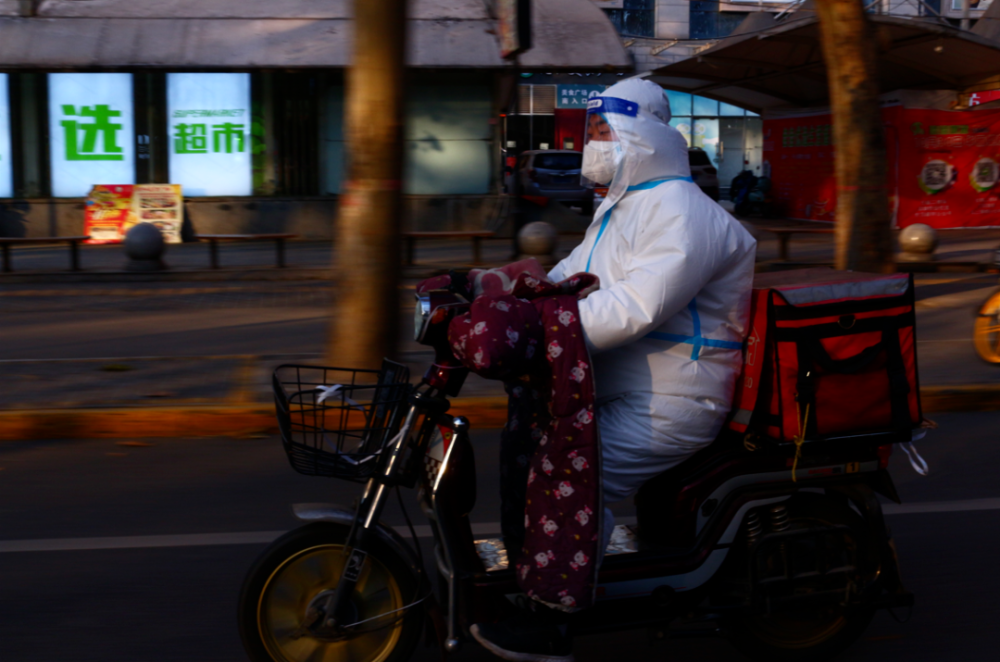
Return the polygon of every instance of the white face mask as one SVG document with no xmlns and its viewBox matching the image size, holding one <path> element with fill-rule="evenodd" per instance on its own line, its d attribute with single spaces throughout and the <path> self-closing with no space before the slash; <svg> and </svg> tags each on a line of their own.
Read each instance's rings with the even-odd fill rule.
<svg viewBox="0 0 1000 662">
<path fill-rule="evenodd" d="M 607 185 L 611 183 L 622 159 L 621 149 L 617 141 L 591 141 L 584 146 L 581 175 L 599 185 Z"/>
</svg>

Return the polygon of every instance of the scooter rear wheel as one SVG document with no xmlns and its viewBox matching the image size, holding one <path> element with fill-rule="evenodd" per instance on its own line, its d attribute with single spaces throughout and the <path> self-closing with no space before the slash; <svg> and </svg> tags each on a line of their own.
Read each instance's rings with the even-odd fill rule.
<svg viewBox="0 0 1000 662">
<path fill-rule="evenodd" d="M 409 658 L 421 635 L 423 612 L 419 607 L 398 612 L 398 616 L 374 621 L 368 626 L 359 626 L 359 632 L 353 636 L 336 636 L 308 623 L 307 612 L 337 586 L 346 561 L 345 545 L 349 532 L 349 527 L 328 523 L 313 523 L 295 530 L 279 538 L 262 554 L 244 581 L 239 603 L 239 630 L 245 648 L 252 662 L 401 662 Z M 376 542 L 371 547 L 351 602 L 352 615 L 358 622 L 401 609 L 418 599 L 416 582 L 406 563 L 390 550 Z"/>
<path fill-rule="evenodd" d="M 730 643 L 753 660 L 772 662 L 813 662 L 831 659 L 849 646 L 860 637 L 869 625 L 875 610 L 866 606 L 831 605 L 769 614 L 743 614 L 727 622 Z M 844 501 L 836 500 L 824 495 L 801 493 L 787 503 L 792 528 L 814 525 L 846 525 L 850 528 L 849 543 L 856 551 L 861 574 L 873 576 L 877 569 L 877 559 L 869 540 L 864 520 Z"/>
</svg>

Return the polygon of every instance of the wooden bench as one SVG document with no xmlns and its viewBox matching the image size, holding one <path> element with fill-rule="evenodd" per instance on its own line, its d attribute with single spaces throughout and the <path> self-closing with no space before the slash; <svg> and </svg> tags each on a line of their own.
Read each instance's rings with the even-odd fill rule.
<svg viewBox="0 0 1000 662">
<path fill-rule="evenodd" d="M 836 231 L 832 228 L 802 228 L 780 227 L 764 227 L 758 229 L 772 233 L 777 236 L 779 243 L 779 259 L 786 262 L 789 261 L 789 243 L 790 239 L 793 234 L 832 234 Z"/>
<path fill-rule="evenodd" d="M 495 237 L 495 232 L 487 231 L 421 231 L 417 232 L 404 232 L 403 236 L 407 243 L 406 254 L 407 258 L 406 263 L 409 267 L 414 264 L 415 244 L 418 239 L 433 239 L 466 238 L 471 239 L 473 257 L 472 264 L 477 265 L 481 264 L 481 240 Z"/>
<path fill-rule="evenodd" d="M 272 234 L 198 234 L 196 239 L 209 241 L 210 249 L 210 263 L 212 269 L 219 269 L 218 248 L 218 242 L 223 241 L 274 241 L 276 246 L 276 268 L 285 268 L 284 249 L 284 240 L 296 238 L 297 234 L 270 233 Z"/>
<path fill-rule="evenodd" d="M 34 238 L 20 237 L 16 238 L 10 237 L 0 237 L 0 245 L 2 249 L 3 272 L 8 273 L 12 272 L 10 253 L 10 246 L 29 245 L 29 244 L 40 245 L 63 243 L 68 243 L 70 248 L 70 270 L 75 271 L 80 271 L 78 246 L 80 242 L 87 240 L 90 236 L 68 236 L 64 237 L 54 237 Z"/>
</svg>

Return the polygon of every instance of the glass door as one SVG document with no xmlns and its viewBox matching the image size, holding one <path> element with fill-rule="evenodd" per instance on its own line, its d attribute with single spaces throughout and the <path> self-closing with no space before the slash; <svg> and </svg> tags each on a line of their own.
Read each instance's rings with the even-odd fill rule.
<svg viewBox="0 0 1000 662">
<path fill-rule="evenodd" d="M 733 179 L 748 166 L 745 139 L 745 119 L 741 117 L 726 117 L 720 119 L 718 174 L 720 188 L 728 189 Z"/>
<path fill-rule="evenodd" d="M 718 168 L 719 158 L 719 118 L 694 117 L 692 120 L 691 131 L 691 146 L 702 149 L 706 152 L 713 164 Z"/>
</svg>

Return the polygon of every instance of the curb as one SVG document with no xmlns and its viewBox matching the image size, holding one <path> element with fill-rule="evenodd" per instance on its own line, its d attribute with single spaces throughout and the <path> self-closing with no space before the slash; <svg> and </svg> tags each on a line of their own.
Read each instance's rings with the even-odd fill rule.
<svg viewBox="0 0 1000 662">
<path fill-rule="evenodd" d="M 217 269 L 169 270 L 158 272 L 98 271 L 59 272 L 41 271 L 28 271 L 7 273 L 0 276 L 0 284 L 8 285 L 41 284 L 116 283 L 187 282 L 277 281 L 293 281 L 330 280 L 334 274 L 330 268 L 297 267 L 289 266 L 284 268 L 228 267 Z"/>
<path fill-rule="evenodd" d="M 171 406 L 134 408 L 54 409 L 0 411 L 0 441 L 18 441 L 64 439 L 111 439 L 161 437 L 249 437 L 279 433 L 272 404 L 235 405 Z M 924 413 L 992 411 L 1000 410 L 1000 384 L 925 387 L 920 391 Z M 468 418 L 473 429 L 499 429 L 507 423 L 507 399 L 503 396 L 461 398 L 454 399 L 449 414 Z"/>
<path fill-rule="evenodd" d="M 115 439 L 161 437 L 248 437 L 279 433 L 273 405 L 252 404 L 248 405 L 208 405 L 117 408 L 44 409 L 0 411 L 0 441 L 25 441 L 63 439 Z M 507 408 L 506 396 L 455 399 L 449 414 L 468 417 L 474 429 L 499 428 L 506 424 Z"/>
<path fill-rule="evenodd" d="M 925 413 L 993 411 L 1000 410 L 1000 384 L 976 384 L 974 385 L 937 386 L 925 387 L 921 389 L 921 402 Z"/>
</svg>

